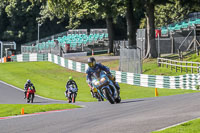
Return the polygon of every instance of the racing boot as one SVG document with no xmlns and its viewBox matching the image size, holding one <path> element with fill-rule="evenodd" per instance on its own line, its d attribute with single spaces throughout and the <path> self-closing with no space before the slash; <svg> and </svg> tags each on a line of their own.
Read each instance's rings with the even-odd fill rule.
<svg viewBox="0 0 200 133">
<path fill-rule="evenodd" d="M 95 98 L 95 97 L 94 93 L 91 89 L 90 92 L 93 98 Z"/>
<path fill-rule="evenodd" d="M 118 92 L 119 91 L 120 93 L 120 87 L 118 83 L 119 82 L 114 82 L 114 84 Z"/>
<path fill-rule="evenodd" d="M 119 82 L 114 82 L 114 84 L 117 90 L 118 96 L 119 99 L 120 97 L 120 87 L 118 83 Z"/>
<path fill-rule="evenodd" d="M 26 92 L 24 92 L 25 96 L 24 95 L 24 99 L 26 99 Z"/>
</svg>

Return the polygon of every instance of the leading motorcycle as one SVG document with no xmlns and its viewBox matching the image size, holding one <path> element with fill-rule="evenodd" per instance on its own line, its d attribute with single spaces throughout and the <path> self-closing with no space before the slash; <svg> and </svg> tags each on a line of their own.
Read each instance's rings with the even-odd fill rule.
<svg viewBox="0 0 200 133">
<path fill-rule="evenodd" d="M 121 101 L 121 99 L 119 93 L 121 93 L 117 89 L 114 84 L 103 71 L 100 70 L 96 72 L 93 75 L 92 82 L 92 86 L 93 84 L 94 88 L 97 88 L 98 93 L 104 98 L 108 100 L 111 104 L 118 103 L 122 102 Z"/>
</svg>

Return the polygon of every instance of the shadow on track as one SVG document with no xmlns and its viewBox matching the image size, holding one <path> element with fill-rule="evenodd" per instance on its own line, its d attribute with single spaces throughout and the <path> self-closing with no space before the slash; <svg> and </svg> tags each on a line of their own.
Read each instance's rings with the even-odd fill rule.
<svg viewBox="0 0 200 133">
<path fill-rule="evenodd" d="M 144 101 L 146 100 L 131 100 L 129 101 L 124 101 L 119 104 L 122 104 L 135 102 L 139 102 Z"/>
</svg>

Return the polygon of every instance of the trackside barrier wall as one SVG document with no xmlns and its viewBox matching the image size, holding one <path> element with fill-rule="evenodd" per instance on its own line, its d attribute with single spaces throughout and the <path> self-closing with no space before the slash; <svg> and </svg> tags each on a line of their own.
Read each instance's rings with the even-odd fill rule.
<svg viewBox="0 0 200 133">
<path fill-rule="evenodd" d="M 196 90 L 196 86 L 199 85 L 200 85 L 200 75 L 198 74 L 189 74 L 177 76 L 166 76 L 154 75 L 138 74 L 111 70 L 111 73 L 116 76 L 116 81 L 120 83 L 124 83 L 128 84 L 133 85 L 148 87 L 162 88 L 177 89 L 179 88 L 184 89 L 189 89 Z M 32 54 L 23 54 L 12 57 L 13 61 L 21 62 L 28 61 L 48 61 L 59 65 L 66 68 L 79 72 L 85 73 L 88 67 L 88 65 L 84 63 L 78 62 L 73 61 L 68 59 L 63 59 L 65 58 L 56 55 L 50 54 L 39 54 L 36 53 Z"/>
</svg>

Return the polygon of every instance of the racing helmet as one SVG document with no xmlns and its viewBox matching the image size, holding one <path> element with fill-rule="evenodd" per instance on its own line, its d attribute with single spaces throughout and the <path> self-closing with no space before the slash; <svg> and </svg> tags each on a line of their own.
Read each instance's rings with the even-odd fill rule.
<svg viewBox="0 0 200 133">
<path fill-rule="evenodd" d="M 31 82 L 31 80 L 29 79 L 27 79 L 27 83 L 30 84 Z"/>
<path fill-rule="evenodd" d="M 71 76 L 70 75 L 69 80 L 73 80 L 73 77 Z"/>
<path fill-rule="evenodd" d="M 90 57 L 88 60 L 88 66 L 92 68 L 95 67 L 96 63 L 96 61 L 94 57 Z"/>
</svg>

